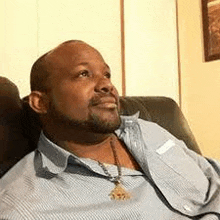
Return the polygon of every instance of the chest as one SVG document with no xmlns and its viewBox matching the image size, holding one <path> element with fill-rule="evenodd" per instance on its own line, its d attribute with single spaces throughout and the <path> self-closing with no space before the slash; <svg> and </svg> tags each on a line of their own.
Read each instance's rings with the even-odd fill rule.
<svg viewBox="0 0 220 220">
<path fill-rule="evenodd" d="M 50 180 L 42 181 L 34 191 L 29 195 L 27 195 L 27 202 L 32 205 L 30 207 L 31 215 L 39 217 L 34 219 L 104 219 L 141 219 L 146 220 L 151 219 L 189 219 L 174 212 L 164 203 L 163 199 L 157 193 L 152 185 L 148 181 L 146 177 L 140 172 L 124 168 L 123 170 L 122 183 L 124 188 L 130 192 L 132 196 L 129 200 L 123 201 L 118 201 L 110 199 L 109 194 L 114 187 L 114 184 L 106 176 L 99 174 L 95 174 L 88 171 L 86 172 L 82 169 L 75 169 L 68 173 L 65 173 Z M 114 176 L 117 172 L 114 166 L 108 170 Z"/>
</svg>

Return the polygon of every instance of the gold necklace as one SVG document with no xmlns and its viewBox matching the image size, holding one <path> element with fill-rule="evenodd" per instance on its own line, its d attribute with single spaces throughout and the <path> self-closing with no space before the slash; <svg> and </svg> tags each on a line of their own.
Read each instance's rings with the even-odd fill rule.
<svg viewBox="0 0 220 220">
<path fill-rule="evenodd" d="M 110 174 L 104 164 L 99 161 L 98 162 L 99 166 L 103 169 L 104 173 L 108 176 L 110 181 L 114 183 L 115 185 L 114 189 L 111 191 L 109 195 L 111 199 L 116 200 L 127 200 L 131 198 L 131 194 L 125 190 L 121 183 L 121 175 L 122 175 L 120 163 L 116 152 L 115 146 L 112 139 L 110 141 L 110 145 L 112 149 L 116 166 L 117 166 L 118 174 L 118 176 L 114 177 Z"/>
</svg>

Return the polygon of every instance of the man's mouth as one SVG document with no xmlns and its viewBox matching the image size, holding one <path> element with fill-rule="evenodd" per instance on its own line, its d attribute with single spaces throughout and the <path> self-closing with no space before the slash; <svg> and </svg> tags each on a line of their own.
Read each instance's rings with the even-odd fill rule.
<svg viewBox="0 0 220 220">
<path fill-rule="evenodd" d="M 117 99 L 111 96 L 106 96 L 108 97 L 101 97 L 92 101 L 92 106 L 96 106 L 100 108 L 114 109 L 118 107 L 118 101 L 116 100 Z"/>
<path fill-rule="evenodd" d="M 113 103 L 105 102 L 104 103 L 100 103 L 96 105 L 97 107 L 102 108 L 113 109 L 117 108 L 117 104 Z"/>
</svg>

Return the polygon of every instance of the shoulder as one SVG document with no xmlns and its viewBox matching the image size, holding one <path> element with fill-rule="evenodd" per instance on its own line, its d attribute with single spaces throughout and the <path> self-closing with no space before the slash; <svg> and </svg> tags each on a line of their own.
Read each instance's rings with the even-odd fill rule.
<svg viewBox="0 0 220 220">
<path fill-rule="evenodd" d="M 151 145 L 155 145 L 158 146 L 162 144 L 163 144 L 169 140 L 173 141 L 174 142 L 179 145 L 179 144 L 182 145 L 182 141 L 181 141 L 174 136 L 169 132 L 168 131 L 157 124 L 153 122 L 146 121 L 142 119 L 138 119 L 137 121 L 140 127 L 141 132 L 143 140 Z"/>
<path fill-rule="evenodd" d="M 20 200 L 24 199 L 24 195 L 28 195 L 26 194 L 29 193 L 31 187 L 31 183 L 35 177 L 34 158 L 34 151 L 26 156 L 7 172 L 0 180 L 0 206 L 13 206 L 20 202 L 19 200 Z"/>
<path fill-rule="evenodd" d="M 28 172 L 33 170 L 34 166 L 34 158 L 35 152 L 31 152 L 24 157 L 9 170 L 0 180 L 0 190 L 8 185 L 12 184 L 16 181 L 15 180 L 19 179 L 24 175 L 28 173 Z"/>
</svg>

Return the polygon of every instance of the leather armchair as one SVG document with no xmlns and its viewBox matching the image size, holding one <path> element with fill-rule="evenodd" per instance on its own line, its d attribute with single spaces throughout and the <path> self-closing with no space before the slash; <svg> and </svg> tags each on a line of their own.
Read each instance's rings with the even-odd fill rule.
<svg viewBox="0 0 220 220">
<path fill-rule="evenodd" d="M 37 144 L 41 128 L 41 124 L 37 114 L 29 107 L 28 100 L 28 96 L 22 99 L 20 98 L 18 89 L 16 85 L 6 78 L 0 76 L 0 177 L 24 156 L 35 149 Z M 157 123 L 158 124 L 163 127 L 179 139 L 183 140 L 190 149 L 200 154 L 201 153 L 194 137 L 180 109 L 174 100 L 164 97 L 152 97 L 147 96 L 143 97 L 120 97 L 121 111 L 120 109 L 122 115 L 131 115 L 140 110 L 140 118 Z"/>
</svg>

